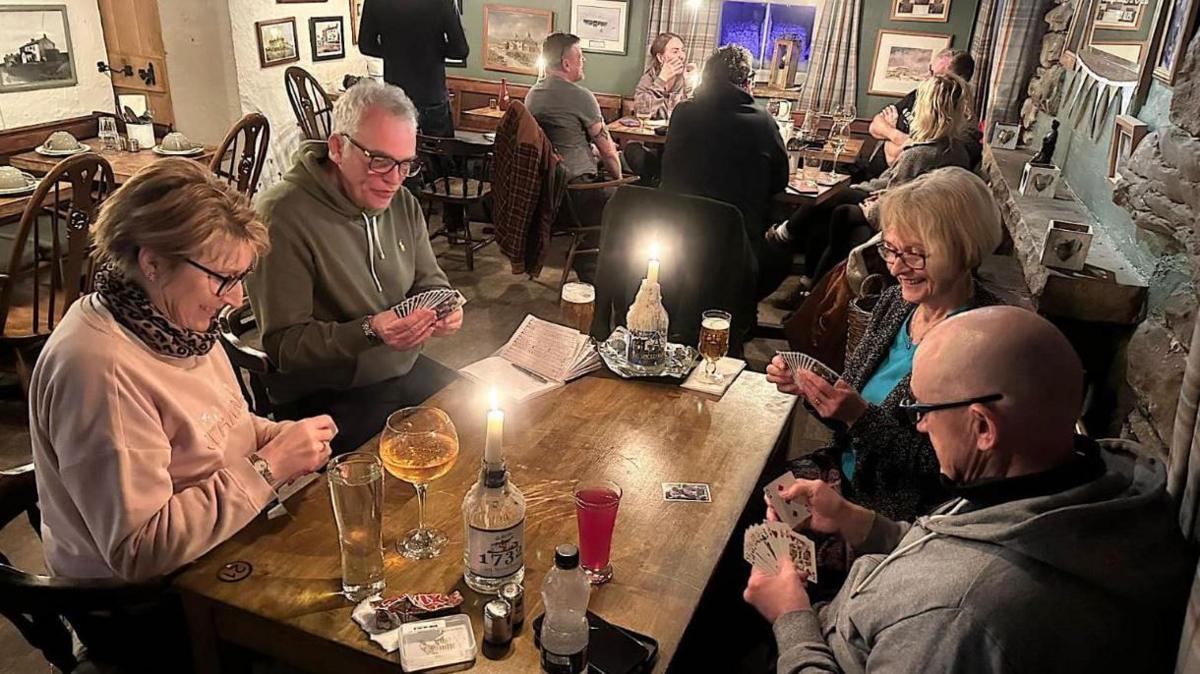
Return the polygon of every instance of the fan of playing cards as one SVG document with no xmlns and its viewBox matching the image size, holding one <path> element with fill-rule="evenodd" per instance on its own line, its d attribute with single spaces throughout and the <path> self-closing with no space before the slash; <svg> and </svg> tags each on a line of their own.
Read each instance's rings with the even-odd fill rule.
<svg viewBox="0 0 1200 674">
<path fill-rule="evenodd" d="M 438 320 L 442 320 L 465 304 L 467 299 L 457 290 L 450 288 L 437 288 L 425 291 L 408 298 L 393 308 L 397 316 L 401 318 L 406 317 L 415 310 L 425 308 L 435 311 Z"/>
<path fill-rule="evenodd" d="M 780 520 L 751 526 L 745 533 L 744 544 L 744 557 L 746 561 L 767 573 L 777 573 L 779 569 L 778 560 L 784 555 L 790 557 L 797 570 L 807 572 L 809 581 L 816 582 L 817 574 L 815 559 L 815 544 L 809 539 L 792 530 L 808 517 L 809 511 L 805 504 L 792 499 L 785 498 L 784 493 L 796 480 L 789 470 L 764 487 L 765 496 Z"/>
<path fill-rule="evenodd" d="M 839 377 L 838 373 L 820 361 L 804 353 L 793 351 L 781 351 L 777 353 L 794 373 L 804 370 L 808 370 L 821 377 L 831 384 L 835 384 Z"/>
</svg>

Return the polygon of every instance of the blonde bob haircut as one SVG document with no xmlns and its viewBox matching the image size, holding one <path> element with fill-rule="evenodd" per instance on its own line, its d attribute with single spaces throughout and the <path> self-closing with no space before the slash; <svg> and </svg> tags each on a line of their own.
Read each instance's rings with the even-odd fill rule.
<svg viewBox="0 0 1200 674">
<path fill-rule="evenodd" d="M 948 73 L 929 77 L 918 86 L 914 107 L 914 115 L 909 134 L 912 141 L 919 142 L 935 140 L 950 136 L 956 137 L 962 134 L 967 118 L 968 84 L 956 75 Z"/>
<path fill-rule="evenodd" d="M 131 276 L 138 266 L 138 254 L 143 247 L 178 263 L 186 258 L 195 259 L 217 242 L 249 243 L 257 259 L 267 251 L 269 244 L 267 229 L 244 197 L 231 186 L 222 182 L 204 165 L 191 159 L 163 158 L 136 174 L 103 203 L 93 230 L 96 260 L 113 262 L 124 275 Z"/>
<path fill-rule="evenodd" d="M 899 187 L 888 190 L 881 199 L 879 215 L 883 233 L 893 232 L 922 242 L 929 259 L 929 266 L 949 275 L 955 270 L 973 271 L 1000 245 L 1002 237 L 1001 215 L 988 186 L 975 174 L 960 167 L 946 167 L 925 174 Z"/>
</svg>

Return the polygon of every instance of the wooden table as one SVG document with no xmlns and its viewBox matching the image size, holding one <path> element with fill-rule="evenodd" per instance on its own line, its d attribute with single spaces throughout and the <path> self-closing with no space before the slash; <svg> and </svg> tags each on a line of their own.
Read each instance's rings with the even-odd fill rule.
<svg viewBox="0 0 1200 674">
<path fill-rule="evenodd" d="M 789 187 L 782 192 L 775 195 L 775 202 L 798 206 L 807 204 L 818 205 L 848 188 L 852 177 L 843 174 L 838 181 L 830 185 L 819 185 L 816 192 L 801 190 L 801 181 L 798 175 L 793 175 L 789 183 Z"/>
<path fill-rule="evenodd" d="M 741 533 L 733 530 L 784 428 L 796 398 L 777 392 L 762 374 L 743 372 L 720 401 L 673 386 L 591 375 L 506 412 L 505 453 L 513 480 L 527 500 L 525 626 L 500 661 L 478 654 L 472 672 L 537 672 L 539 667 L 529 623 L 542 611 L 539 589 L 557 544 L 578 541 L 571 488 L 580 477 L 612 479 L 625 490 L 612 545 L 613 581 L 592 591 L 589 609 L 612 622 L 656 638 L 661 646 L 655 672 L 666 671 L 727 541 Z M 305 671 L 398 673 L 398 654 L 385 655 L 350 618 L 351 605 L 340 596 L 339 546 L 327 488 L 322 480 L 287 502 L 293 517 L 256 521 L 183 572 L 175 581 L 186 606 L 199 673 L 224 671 L 218 656 L 221 642 L 231 642 L 264 653 Z M 435 560 L 409 561 L 394 552 L 395 540 L 416 523 L 416 507 L 412 487 L 386 476 L 384 525 L 387 593 L 464 591 L 464 611 L 481 640 L 483 596 L 468 590 L 462 580 L 463 526 L 460 502 L 477 476 L 483 446 L 485 393 L 462 379 L 428 401 L 447 411 L 457 426 L 462 450 L 451 473 L 431 485 L 426 520 L 450 536 L 446 550 Z M 663 502 L 660 483 L 670 481 L 710 483 L 713 503 Z M 253 575 L 237 583 L 220 582 L 215 576 L 222 565 L 239 559 L 253 564 Z"/>
<path fill-rule="evenodd" d="M 608 132 L 619 145 L 631 141 L 635 141 L 650 145 L 664 145 L 666 141 L 666 135 L 660 135 L 655 133 L 653 128 L 645 126 L 629 126 L 622 124 L 620 119 L 607 124 Z"/>
<path fill-rule="evenodd" d="M 112 166 L 117 184 L 124 183 L 135 174 L 164 156 L 154 152 L 149 148 L 145 148 L 136 153 L 120 151 L 105 150 L 101 141 L 97 138 L 80 139 L 80 142 L 89 146 L 93 152 L 107 159 Z M 11 165 L 38 175 L 44 175 L 66 157 L 56 157 L 46 156 L 31 150 L 10 157 Z M 187 157 L 208 164 L 215 153 L 215 147 L 206 146 L 203 153 Z"/>
</svg>

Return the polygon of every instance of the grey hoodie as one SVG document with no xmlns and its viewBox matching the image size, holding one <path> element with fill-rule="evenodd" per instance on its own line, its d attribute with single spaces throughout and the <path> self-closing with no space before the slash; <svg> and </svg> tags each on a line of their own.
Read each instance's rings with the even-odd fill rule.
<svg viewBox="0 0 1200 674">
<path fill-rule="evenodd" d="M 784 614 L 773 625 L 780 652 L 777 672 L 1004 672 L 1071 673 L 1168 671 L 1175 654 L 1194 561 L 1186 547 L 1165 488 L 1165 470 L 1159 461 L 1135 456 L 1129 443 L 1101 441 L 1106 471 L 1100 478 L 1056 494 L 1008 502 L 959 514 L 966 502 L 957 498 L 909 526 L 878 517 L 844 585 L 833 601 L 819 609 Z"/>
<path fill-rule="evenodd" d="M 265 378 L 272 401 L 285 404 L 322 389 L 342 389 L 364 386 L 407 374 L 420 350 L 396 351 L 384 345 L 371 346 L 361 328 L 362 319 L 402 302 L 408 296 L 423 289 L 449 286 L 430 246 L 424 216 L 415 197 L 402 187 L 385 210 L 361 209 L 344 195 L 334 177 L 327 172 L 328 148 L 324 141 L 302 143 L 294 164 L 282 181 L 263 194 L 256 207 L 269 228 L 271 248 L 248 281 L 251 302 L 263 336 L 263 347 L 278 371 Z"/>
</svg>

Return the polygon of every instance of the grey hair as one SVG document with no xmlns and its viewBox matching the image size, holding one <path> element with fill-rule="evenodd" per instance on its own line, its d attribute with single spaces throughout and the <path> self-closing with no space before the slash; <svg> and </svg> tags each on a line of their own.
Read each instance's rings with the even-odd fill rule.
<svg viewBox="0 0 1200 674">
<path fill-rule="evenodd" d="M 363 115 L 370 108 L 380 109 L 416 126 L 418 122 L 416 106 L 400 87 L 364 77 L 351 87 L 338 99 L 333 108 L 333 133 L 356 134 Z"/>
</svg>

